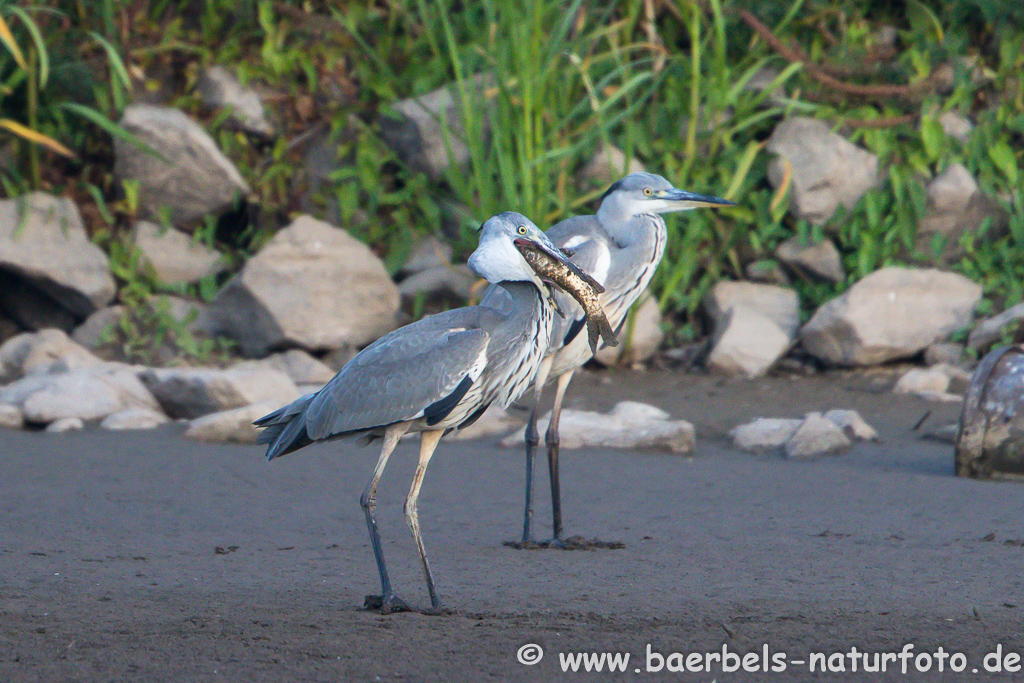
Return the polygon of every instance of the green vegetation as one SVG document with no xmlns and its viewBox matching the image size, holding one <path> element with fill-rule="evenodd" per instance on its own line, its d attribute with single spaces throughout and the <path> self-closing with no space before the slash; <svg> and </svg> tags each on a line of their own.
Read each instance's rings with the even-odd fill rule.
<svg viewBox="0 0 1024 683">
<path fill-rule="evenodd" d="M 914 231 L 926 208 L 922 182 L 960 161 L 1011 215 L 1006 234 L 965 236 L 950 267 L 981 283 L 993 310 L 1024 299 L 1024 75 L 1024 9 L 996 0 L 908 0 L 898 3 L 800 0 L 757 3 L 753 14 L 733 0 L 635 0 L 617 3 L 406 0 L 327 3 L 316 0 L 104 0 L 100 2 L 45 0 L 31 7 L 0 0 L 0 66 L 2 190 L 9 197 L 37 187 L 75 197 L 96 240 L 112 251 L 134 215 L 131 188 L 119 187 L 112 175 L 112 135 L 125 135 L 113 122 L 133 96 L 181 107 L 203 122 L 254 190 L 243 229 L 227 229 L 212 222 L 197 227 L 197 236 L 243 259 L 298 210 L 309 187 L 320 212 L 334 214 L 397 270 L 417 235 L 446 230 L 464 256 L 474 245 L 473 227 L 494 211 L 516 208 L 545 226 L 573 213 L 589 212 L 603 187 L 577 185 L 578 169 L 603 144 L 613 144 L 682 187 L 736 199 L 738 207 L 669 218 L 671 240 L 653 285 L 680 339 L 701 333 L 695 312 L 708 287 L 721 278 L 742 278 L 747 262 L 770 260 L 776 245 L 794 235 L 834 239 L 849 277 L 839 285 L 797 280 L 807 310 L 882 265 L 932 263 L 945 244 L 918 245 Z M 818 117 L 879 157 L 887 179 L 852 209 L 815 228 L 788 215 L 789 196 L 768 184 L 765 139 L 787 114 Z M 382 143 L 376 123 L 393 102 L 454 82 L 471 162 L 434 179 L 407 167 Z M 201 68 L 224 64 L 244 82 L 263 84 L 279 120 L 279 134 L 271 140 L 241 133 L 228 124 L 226 113 L 206 110 L 193 92 Z M 317 183 L 303 160 L 309 140 L 337 146 L 335 169 Z M 969 116 L 977 126 L 966 144 L 944 133 L 937 117 L 947 110 Z M 116 276 L 125 284 L 160 290 L 126 266 Z M 211 297 L 217 281 L 191 293 Z M 895 42 L 883 39 L 882 27 L 895 28 Z"/>
</svg>

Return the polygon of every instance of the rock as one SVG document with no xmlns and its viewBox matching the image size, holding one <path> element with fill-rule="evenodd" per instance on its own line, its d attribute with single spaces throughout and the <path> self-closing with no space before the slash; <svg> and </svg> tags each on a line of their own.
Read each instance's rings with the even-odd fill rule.
<svg viewBox="0 0 1024 683">
<path fill-rule="evenodd" d="M 259 94 L 253 89 L 242 86 L 234 76 L 224 67 L 216 65 L 204 70 L 196 85 L 199 94 L 206 105 L 217 108 L 226 108 L 232 111 L 231 120 L 243 130 L 269 137 L 274 135 L 275 129 L 268 119 Z"/>
<path fill-rule="evenodd" d="M 914 368 L 905 373 L 897 382 L 893 389 L 895 393 L 916 395 L 927 400 L 943 402 L 958 402 L 962 400 L 961 396 L 947 392 L 954 377 L 959 377 L 963 379 L 964 372 L 949 365 L 940 364 L 926 369 Z"/>
<path fill-rule="evenodd" d="M 753 422 L 735 427 L 729 433 L 735 446 L 744 450 L 757 450 L 781 447 L 788 441 L 804 421 L 800 419 L 770 418 L 757 418 Z"/>
<path fill-rule="evenodd" d="M 0 403 L 15 405 L 21 409 L 26 422 L 46 424 L 65 417 L 75 417 L 85 421 L 101 419 L 129 408 L 159 409 L 153 396 L 139 380 L 136 368 L 116 363 L 105 363 L 97 366 L 79 368 L 62 374 L 42 375 L 30 375 L 0 389 Z"/>
<path fill-rule="evenodd" d="M 707 359 L 708 367 L 717 371 L 754 377 L 764 374 L 786 353 L 794 339 L 770 318 L 742 304 L 732 305 L 721 324 L 717 325 L 713 347 Z"/>
<path fill-rule="evenodd" d="M 398 284 L 398 290 L 403 297 L 414 298 L 417 294 L 450 295 L 462 300 L 468 300 L 472 294 L 472 288 L 479 279 L 468 267 L 461 265 L 442 265 L 423 270 L 407 277 Z"/>
<path fill-rule="evenodd" d="M 1010 325 L 1020 327 L 1024 322 L 1024 302 L 1014 306 L 997 315 L 980 322 L 971 333 L 968 340 L 968 347 L 974 350 L 984 349 L 1001 340 L 1005 328 Z"/>
<path fill-rule="evenodd" d="M 55 325 L 68 332 L 80 321 L 115 297 L 115 284 L 110 272 L 108 259 L 101 249 L 89 240 L 77 208 L 70 199 L 54 197 L 39 191 L 13 199 L 0 201 L 0 308 L 23 328 L 34 330 Z"/>
<path fill-rule="evenodd" d="M 88 349 L 95 349 L 101 346 L 108 335 L 115 331 L 119 322 L 127 310 L 125 306 L 119 304 L 99 309 L 86 318 L 72 333 L 71 337 L 75 342 Z"/>
<path fill-rule="evenodd" d="M 523 421 L 511 415 L 495 403 L 491 405 L 477 421 L 465 428 L 458 430 L 447 438 L 459 441 L 506 435 L 512 430 L 523 426 Z"/>
<path fill-rule="evenodd" d="M 817 225 L 824 224 L 841 204 L 848 209 L 853 208 L 862 196 L 879 183 L 878 158 L 833 132 L 825 122 L 807 117 L 793 117 L 783 121 L 776 127 L 767 143 L 768 151 L 778 156 L 769 163 L 768 176 L 773 187 L 778 188 L 786 174 L 787 162 L 791 173 L 791 209 L 796 216 Z"/>
<path fill-rule="evenodd" d="M 52 422 L 46 427 L 45 431 L 53 433 L 61 433 L 71 431 L 80 430 L 84 428 L 84 423 L 80 418 L 74 417 L 67 417 L 58 419 Z"/>
<path fill-rule="evenodd" d="M 945 134 L 965 144 L 969 142 L 974 126 L 969 119 L 953 111 L 945 111 L 940 114 L 937 119 Z"/>
<path fill-rule="evenodd" d="M 604 447 L 628 449 L 646 447 L 662 449 L 677 453 L 688 453 L 693 451 L 695 442 L 695 431 L 691 423 L 681 420 L 671 421 L 668 414 L 652 406 L 630 402 L 621 402 L 608 414 L 583 411 L 563 410 L 560 419 L 560 441 L 562 449 L 574 449 L 584 447 Z M 502 446 L 520 446 L 524 442 L 524 428 L 502 440 Z M 538 421 L 538 430 L 542 434 L 547 430 L 550 413 Z"/>
<path fill-rule="evenodd" d="M 24 419 L 21 410 L 17 406 L 8 404 L 0 404 L 0 428 L 15 429 L 19 429 L 23 427 L 24 423 Z"/>
<path fill-rule="evenodd" d="M 843 429 L 817 412 L 812 412 L 807 415 L 802 423 L 784 445 L 783 450 L 787 458 L 796 459 L 804 459 L 833 452 L 850 446 L 851 442 L 845 434 Z"/>
<path fill-rule="evenodd" d="M 775 251 L 775 255 L 780 261 L 793 268 L 830 282 L 838 283 L 845 282 L 846 274 L 841 261 L 841 257 L 833 242 L 829 238 L 809 245 L 803 243 L 797 235 L 780 244 Z"/>
<path fill-rule="evenodd" d="M 159 294 L 148 297 L 147 304 L 156 314 L 170 316 L 176 323 L 184 326 L 190 333 L 211 337 L 215 336 L 221 332 L 220 324 L 207 304 L 185 297 L 169 294 Z"/>
<path fill-rule="evenodd" d="M 433 236 L 429 236 L 422 240 L 413 250 L 399 272 L 404 275 L 408 276 L 440 266 L 450 265 L 453 252 L 452 247 Z"/>
<path fill-rule="evenodd" d="M 580 179 L 596 185 L 607 186 L 626 175 L 635 172 L 643 172 L 647 170 L 642 163 L 633 156 L 627 161 L 624 151 L 612 145 L 603 145 L 586 163 L 579 172 Z"/>
<path fill-rule="evenodd" d="M 770 319 L 793 339 L 800 328 L 799 296 L 792 289 L 770 285 L 731 281 L 719 281 L 705 298 L 703 303 L 706 311 L 715 323 L 716 330 L 724 323 L 730 310 L 737 305 L 746 307 Z"/>
<path fill-rule="evenodd" d="M 125 410 L 112 414 L 103 419 L 100 424 L 101 428 L 113 431 L 150 429 L 168 422 L 167 416 L 160 412 L 144 408 L 130 408 Z"/>
<path fill-rule="evenodd" d="M 620 346 L 600 348 L 594 359 L 606 366 L 639 364 L 647 361 L 658 351 L 664 339 L 664 333 L 661 328 L 661 313 L 656 299 L 646 292 L 638 298 L 639 303 L 634 304 L 634 318 L 631 330 L 629 319 L 625 322 L 619 335 Z"/>
<path fill-rule="evenodd" d="M 148 221 L 138 221 L 132 231 L 131 241 L 138 250 L 144 263 L 153 270 L 157 278 L 164 283 L 179 284 L 193 283 L 209 276 L 215 275 L 224 269 L 223 257 L 219 252 L 194 240 L 191 236 L 172 227 L 164 228 Z"/>
<path fill-rule="evenodd" d="M 915 355 L 931 344 L 968 325 L 982 294 L 981 287 L 960 275 L 937 270 L 888 267 L 871 274 L 856 283 L 842 295 L 823 304 L 800 332 L 803 347 L 810 353 L 828 364 L 843 366 L 866 366 Z"/>
<path fill-rule="evenodd" d="M 939 262 L 952 263 L 962 256 L 961 238 L 966 234 L 980 235 L 982 225 L 989 225 L 983 236 L 987 239 L 995 239 L 1008 233 L 1009 215 L 997 202 L 981 192 L 974 178 L 962 164 L 954 163 L 928 184 L 925 215 L 917 227 L 916 248 L 925 254 L 933 255 Z M 935 245 L 942 242 L 942 249 L 936 254 Z"/>
<path fill-rule="evenodd" d="M 464 140 L 467 135 L 461 116 L 462 106 L 459 90 L 454 83 L 420 96 L 400 101 L 391 105 L 392 114 L 386 114 L 378 119 L 381 137 L 403 161 L 416 170 L 424 172 L 437 180 L 451 165 L 462 166 L 469 162 L 470 152 Z M 487 101 L 492 96 L 486 91 L 493 86 L 494 80 L 492 74 L 479 74 L 465 83 L 467 96 L 474 101 L 472 105 L 477 112 L 486 113 L 491 108 Z M 489 117 L 484 115 L 479 123 L 481 130 L 468 133 L 489 138 Z"/>
<path fill-rule="evenodd" d="M 195 122 L 180 110 L 135 103 L 126 108 L 120 123 L 122 127 L 155 150 L 163 159 L 154 156 L 119 138 L 114 138 L 115 158 L 115 173 L 119 179 L 138 182 L 139 206 L 143 215 L 151 218 L 165 216 L 171 223 L 179 225 L 206 215 L 219 213 L 233 204 L 238 197 L 249 194 L 249 188 L 233 164 L 223 155 L 209 135 Z"/>
<path fill-rule="evenodd" d="M 198 418 L 191 421 L 185 433 L 186 437 L 200 440 L 218 442 L 232 442 L 250 444 L 256 443 L 258 432 L 257 428 L 253 425 L 253 421 L 280 407 L 277 403 L 266 402 L 213 413 Z"/>
<path fill-rule="evenodd" d="M 747 264 L 744 269 L 744 273 L 747 278 L 752 281 L 783 286 L 790 284 L 790 280 L 781 266 L 776 261 L 769 259 L 761 259 Z"/>
<path fill-rule="evenodd" d="M 294 382 L 283 372 L 267 369 L 237 369 L 221 370 L 206 368 L 188 369 L 149 369 L 142 373 L 141 380 L 152 393 L 166 414 L 173 418 L 193 419 L 209 414 L 262 402 L 283 405 L 299 397 L 299 392 Z"/>
<path fill-rule="evenodd" d="M 829 420 L 842 429 L 848 438 L 863 441 L 878 441 L 879 437 L 875 429 L 866 422 L 857 411 L 846 409 L 834 409 L 824 413 L 824 418 Z"/>
<path fill-rule="evenodd" d="M 327 365 L 306 352 L 299 349 L 292 349 L 285 352 L 272 355 L 264 359 L 253 361 L 243 361 L 231 366 L 235 370 L 270 369 L 282 372 L 288 376 L 296 385 L 314 385 L 321 387 L 333 378 L 336 373 Z"/>
<path fill-rule="evenodd" d="M 79 368 L 99 365 L 104 362 L 86 349 L 70 339 L 64 332 L 58 329 L 46 329 L 33 333 L 23 333 L 10 339 L 0 347 L 0 383 L 11 382 L 27 375 L 59 373 Z"/>
<path fill-rule="evenodd" d="M 928 346 L 925 350 L 924 357 L 925 363 L 930 366 L 941 364 L 947 364 L 954 365 L 958 363 L 962 360 L 965 347 L 961 344 L 949 342 L 938 342 Z"/>
<path fill-rule="evenodd" d="M 301 216 L 271 239 L 219 293 L 213 304 L 213 313 L 225 330 L 237 340 L 247 355 L 262 355 L 274 348 L 297 346 L 310 350 L 336 349 L 346 345 L 362 346 L 395 328 L 400 297 L 382 262 L 369 248 L 340 229 L 306 216 Z"/>
</svg>

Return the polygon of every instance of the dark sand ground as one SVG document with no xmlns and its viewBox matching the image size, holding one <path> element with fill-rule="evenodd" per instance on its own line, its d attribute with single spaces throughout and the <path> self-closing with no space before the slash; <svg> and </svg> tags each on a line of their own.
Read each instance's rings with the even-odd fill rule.
<svg viewBox="0 0 1024 683">
<path fill-rule="evenodd" d="M 423 531 L 443 598 L 457 613 L 443 618 L 415 614 L 381 615 L 360 610 L 364 595 L 379 588 L 358 499 L 377 455 L 375 449 L 342 443 L 314 446 L 268 465 L 259 448 L 185 441 L 177 426 L 146 433 L 81 432 L 63 435 L 0 431 L 0 681 L 317 681 L 641 680 L 982 680 L 983 657 L 1001 643 L 1004 652 L 1023 653 L 1024 487 L 953 478 L 951 446 L 918 439 L 913 427 L 929 409 L 928 427 L 954 419 L 959 407 L 894 396 L 865 375 L 737 381 L 665 372 L 584 374 L 571 391 L 571 407 L 605 409 L 621 399 L 645 400 L 698 425 L 698 451 L 692 458 L 654 452 L 568 451 L 562 457 L 567 532 L 625 542 L 625 549 L 594 551 L 519 551 L 504 546 L 520 529 L 522 455 L 485 441 L 444 444 L 427 475 L 420 506 Z M 723 437 L 729 427 L 758 415 L 791 416 L 834 407 L 856 407 L 884 439 L 810 463 L 736 452 Z M 381 482 L 379 514 L 387 557 L 400 595 L 423 606 L 427 601 L 416 554 L 403 520 L 402 505 L 413 467 L 414 443 L 405 442 Z M 967 655 L 965 674 L 915 673 L 901 674 L 897 663 L 881 674 L 846 673 L 812 674 L 796 662 L 813 652 L 898 651 L 909 642 L 915 655 L 942 649 Z M 791 663 L 780 673 L 723 674 L 717 662 L 709 674 L 647 673 L 646 645 L 658 653 L 715 651 L 784 653 Z M 559 652 L 630 652 L 626 673 L 561 673 Z M 517 650 L 528 642 L 542 646 L 547 654 L 533 667 L 517 663 Z M 536 518 L 547 532 L 546 486 Z"/>
</svg>

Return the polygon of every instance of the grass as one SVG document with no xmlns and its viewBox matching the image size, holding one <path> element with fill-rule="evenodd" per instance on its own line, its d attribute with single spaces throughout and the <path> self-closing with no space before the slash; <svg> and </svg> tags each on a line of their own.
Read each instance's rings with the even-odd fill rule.
<svg viewBox="0 0 1024 683">
<path fill-rule="evenodd" d="M 114 123 L 134 92 L 157 93 L 203 122 L 249 183 L 255 199 L 245 230 L 229 232 L 211 222 L 197 227 L 198 238 L 227 250 L 240 263 L 308 201 L 372 246 L 394 273 L 420 235 L 445 231 L 463 257 L 474 247 L 476 225 L 493 212 L 515 208 L 545 226 L 574 213 L 590 213 L 603 187 L 579 184 L 577 170 L 603 144 L 614 144 L 681 187 L 728 197 L 739 206 L 721 211 L 697 211 L 669 219 L 670 242 L 651 286 L 677 340 L 704 333 L 698 313 L 703 295 L 721 278 L 743 278 L 747 263 L 772 261 L 775 247 L 793 235 L 834 240 L 849 277 L 837 285 L 798 279 L 794 282 L 807 311 L 885 264 L 930 264 L 939 245 L 918 246 L 915 228 L 926 211 L 923 183 L 953 163 L 962 163 L 1011 216 L 1007 235 L 967 235 L 951 268 L 981 283 L 992 310 L 1024 299 L 1024 217 L 1020 187 L 1024 134 L 1024 32 L 1020 10 L 991 0 L 913 1 L 897 12 L 886 3 L 797 0 L 759 3 L 754 14 L 788 50 L 801 50 L 801 60 L 786 55 L 743 18 L 744 3 L 730 1 L 585 3 L 581 0 L 457 3 L 452 0 L 394 0 L 388 3 L 191 0 L 48 2 L 29 8 L 0 0 L 0 91 L 6 112 L 0 133 L 18 146 L 17 160 L 0 173 L 8 197 L 36 187 L 76 197 L 97 240 L 109 247 L 133 221 L 132 190 L 111 177 L 111 136 L 122 134 Z M 789 214 L 789 189 L 768 184 L 765 141 L 779 120 L 794 115 L 817 117 L 878 156 L 885 175 L 880 187 L 821 226 L 806 225 Z M 449 141 L 463 134 L 470 160 L 434 179 L 404 165 L 382 141 L 375 124 L 394 102 L 447 85 L 454 89 L 462 132 L 448 129 Z M 224 112 L 209 112 L 191 91 L 203 66 L 223 63 L 243 80 L 270 88 L 281 134 L 270 141 L 231 128 Z M 336 166 L 316 193 L 304 159 L 308 139 L 334 150 Z M 872 97 L 850 94 L 820 78 L 825 66 L 844 84 L 907 86 L 910 96 Z M 976 128 L 965 144 L 945 134 L 938 117 L 947 110 L 971 116 Z M 896 49 L 886 57 L 877 30 L 888 23 L 897 33 Z M 126 271 L 121 280 L 125 291 L 139 275 Z M 952 65 L 941 88 L 934 80 L 945 65 Z M 191 293 L 210 296 L 218 282 Z"/>
</svg>

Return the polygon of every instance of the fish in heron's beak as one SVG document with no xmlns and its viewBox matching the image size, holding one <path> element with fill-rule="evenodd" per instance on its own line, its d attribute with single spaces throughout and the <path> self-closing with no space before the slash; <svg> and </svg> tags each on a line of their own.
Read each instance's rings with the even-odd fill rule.
<svg viewBox="0 0 1024 683">
<path fill-rule="evenodd" d="M 550 243 L 516 238 L 513 243 L 530 266 L 543 281 L 552 283 L 572 296 L 580 305 L 586 314 L 588 337 L 592 352 L 596 354 L 599 338 L 603 338 L 606 345 L 617 346 L 618 342 L 597 296 L 605 291 L 603 287 L 589 275 L 568 259 L 567 255 Z"/>
</svg>

